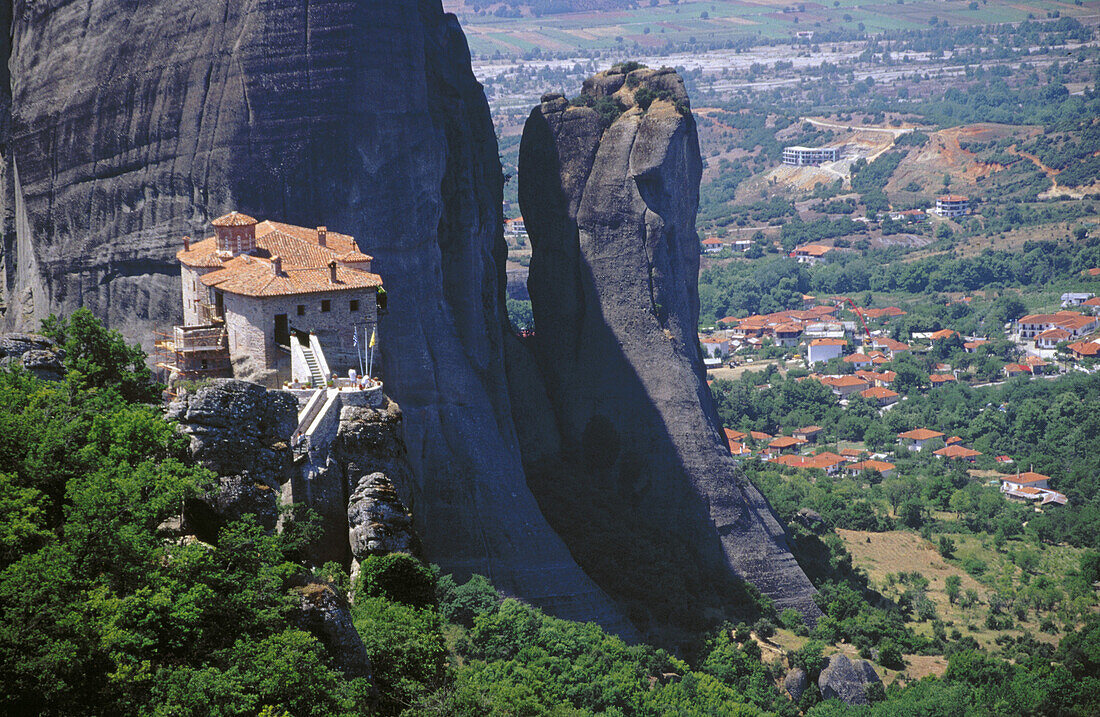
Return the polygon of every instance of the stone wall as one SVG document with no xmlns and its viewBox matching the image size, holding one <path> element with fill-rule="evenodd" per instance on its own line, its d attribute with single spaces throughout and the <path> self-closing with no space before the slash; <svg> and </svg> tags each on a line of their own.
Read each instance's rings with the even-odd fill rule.
<svg viewBox="0 0 1100 717">
<path fill-rule="evenodd" d="M 317 333 L 331 370 L 342 376 L 352 367 L 359 371 L 359 361 L 352 340 L 353 326 L 360 331 L 360 349 L 364 348 L 377 321 L 377 294 L 374 288 L 278 297 L 248 297 L 225 293 L 224 298 L 226 324 L 229 331 L 229 349 L 234 362 L 263 360 L 266 368 L 286 363 L 289 370 L 289 354 L 275 345 L 275 315 L 286 314 L 291 328 Z M 350 311 L 350 301 L 359 301 L 359 311 Z M 322 301 L 330 301 L 330 312 L 322 311 Z M 304 316 L 298 316 L 298 306 L 304 307 Z M 290 379 L 288 374 L 279 380 Z"/>
</svg>

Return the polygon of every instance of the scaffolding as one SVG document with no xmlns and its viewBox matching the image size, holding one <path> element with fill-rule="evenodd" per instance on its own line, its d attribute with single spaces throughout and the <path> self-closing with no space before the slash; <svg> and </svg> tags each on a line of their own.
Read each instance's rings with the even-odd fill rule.
<svg viewBox="0 0 1100 717">
<path fill-rule="evenodd" d="M 155 347 L 156 367 L 161 371 L 161 381 L 170 386 L 181 380 L 196 380 L 219 377 L 232 377 L 232 372 L 225 325 L 211 323 L 197 326 L 175 326 L 170 333 L 155 331 Z"/>
</svg>

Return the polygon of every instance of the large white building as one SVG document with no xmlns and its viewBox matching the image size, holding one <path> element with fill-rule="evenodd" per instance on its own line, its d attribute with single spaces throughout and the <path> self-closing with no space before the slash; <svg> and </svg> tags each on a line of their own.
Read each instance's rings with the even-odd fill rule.
<svg viewBox="0 0 1100 717">
<path fill-rule="evenodd" d="M 840 338 L 818 338 L 810 341 L 808 346 L 807 359 L 808 363 L 812 364 L 820 362 L 825 362 L 833 358 L 840 358 L 847 345 L 847 340 Z"/>
<path fill-rule="evenodd" d="M 816 148 L 797 146 L 792 146 L 783 149 L 783 163 L 787 165 L 796 166 L 816 165 L 826 162 L 836 161 L 839 157 L 839 147 L 826 147 Z"/>
<path fill-rule="evenodd" d="M 333 373 L 360 368 L 359 354 L 376 327 L 380 301 L 385 301 L 381 278 L 370 271 L 372 258 L 360 251 L 353 237 L 328 231 L 324 226 L 312 229 L 269 221 L 261 221 L 233 211 L 213 221 L 215 235 L 195 243 L 184 237 L 184 248 L 176 254 L 181 266 L 184 322 L 164 344 L 172 357 L 165 367 L 176 377 L 195 378 L 212 375 L 226 375 L 229 367 L 272 385 L 293 378 L 312 381 L 327 380 Z"/>
<path fill-rule="evenodd" d="M 937 198 L 936 203 L 936 213 L 942 217 L 952 217 L 964 215 L 969 213 L 969 199 L 961 195 L 944 195 Z"/>
</svg>

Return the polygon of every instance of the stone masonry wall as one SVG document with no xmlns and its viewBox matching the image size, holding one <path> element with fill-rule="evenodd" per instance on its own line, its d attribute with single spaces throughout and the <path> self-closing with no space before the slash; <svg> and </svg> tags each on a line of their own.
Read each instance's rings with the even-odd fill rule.
<svg viewBox="0 0 1100 717">
<path fill-rule="evenodd" d="M 261 356 L 267 366 L 274 366 L 282 357 L 275 343 L 274 330 L 275 315 L 286 314 L 292 328 L 316 332 L 331 370 L 344 376 L 349 368 L 359 369 L 359 362 L 352 341 L 353 327 L 360 327 L 360 350 L 364 347 L 377 320 L 377 297 L 375 289 L 362 289 L 280 297 L 257 298 L 226 294 L 224 299 L 226 324 L 230 335 L 229 345 L 231 357 L 234 361 L 251 358 L 257 361 Z M 352 300 L 359 300 L 359 311 L 349 311 Z M 330 311 L 324 313 L 321 309 L 324 300 L 330 301 Z M 304 306 L 305 314 L 298 316 L 298 306 Z M 366 338 L 361 330 L 366 326 Z"/>
</svg>

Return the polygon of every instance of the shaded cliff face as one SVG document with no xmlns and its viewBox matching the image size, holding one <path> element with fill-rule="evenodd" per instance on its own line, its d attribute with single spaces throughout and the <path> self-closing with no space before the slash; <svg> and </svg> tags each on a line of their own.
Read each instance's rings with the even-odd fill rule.
<svg viewBox="0 0 1100 717">
<path fill-rule="evenodd" d="M 698 247 L 695 225 L 701 165 L 695 125 L 680 78 L 670 70 L 637 69 L 627 75 L 614 70 L 586 80 L 582 97 L 593 107 L 571 106 L 560 96 L 547 96 L 526 122 L 519 158 L 519 197 L 533 248 L 529 284 L 537 330 L 532 346 L 553 418 L 516 411 L 521 436 L 556 433 L 561 450 L 554 456 L 553 441 L 524 441 L 531 483 L 552 523 L 563 533 L 582 565 L 598 580 L 615 579 L 615 562 L 597 532 L 569 528 L 585 505 L 568 496 L 600 493 L 615 525 L 645 525 L 646 538 L 676 555 L 659 558 L 681 573 L 684 612 L 700 608 L 722 611 L 738 599 L 734 575 L 753 583 L 781 607 L 792 606 L 816 616 L 812 587 L 790 554 L 783 529 L 761 494 L 740 474 L 725 445 L 709 391 L 696 338 Z M 667 620 L 690 628 L 691 615 L 672 613 L 630 616 L 650 626 Z M 655 558 L 639 539 L 621 547 L 632 555 L 625 562 L 645 566 Z M 624 599 L 644 586 L 617 579 L 611 593 Z M 613 103 L 626 110 L 614 119 Z"/>
<path fill-rule="evenodd" d="M 3 136 L 4 323 L 26 327 L 47 313 L 85 305 L 148 347 L 150 324 L 179 318 L 179 270 L 172 258 L 183 234 L 204 235 L 207 219 L 232 209 L 307 226 L 324 224 L 356 236 L 387 284 L 390 312 L 380 328 L 379 355 L 388 390 L 404 409 L 406 443 L 415 478 L 410 493 L 428 559 L 457 574 L 484 573 L 499 587 L 568 618 L 600 620 L 610 627 L 630 630 L 605 594 L 581 571 L 543 517 L 525 482 L 511 419 L 503 365 L 504 246 L 500 218 L 502 180 L 495 138 L 483 92 L 472 75 L 464 36 L 438 1 L 260 0 L 253 2 L 160 0 L 45 0 L 13 3 L 10 114 L 0 119 Z"/>
</svg>

